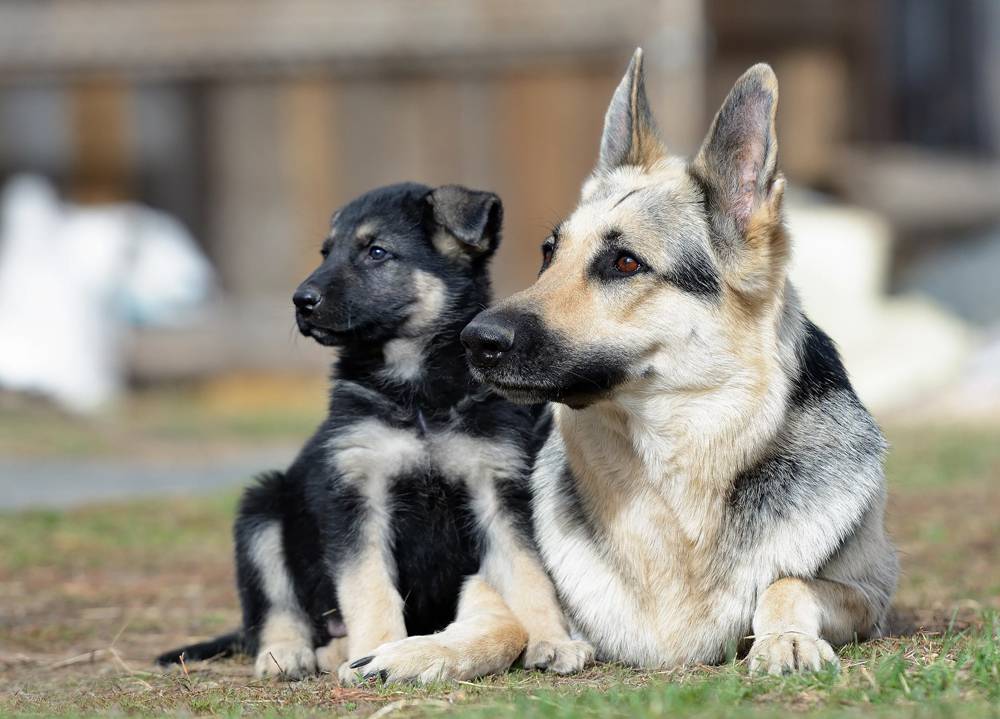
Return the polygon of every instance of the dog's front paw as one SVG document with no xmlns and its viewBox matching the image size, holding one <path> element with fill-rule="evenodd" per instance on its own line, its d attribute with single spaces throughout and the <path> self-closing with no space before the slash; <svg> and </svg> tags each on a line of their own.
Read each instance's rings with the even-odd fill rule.
<svg viewBox="0 0 1000 719">
<path fill-rule="evenodd" d="M 523 661 L 525 669 L 541 669 L 560 674 L 569 674 L 578 672 L 594 661 L 594 650 L 591 645 L 583 641 L 565 639 L 559 640 L 530 641 L 525 651 Z"/>
<path fill-rule="evenodd" d="M 311 647 L 295 642 L 288 642 L 269 645 L 265 647 L 258 653 L 255 663 L 255 675 L 259 678 L 266 678 L 273 677 L 283 680 L 298 680 L 315 674 L 317 667 L 315 653 Z"/>
<path fill-rule="evenodd" d="M 384 682 L 415 682 L 423 684 L 444 680 L 473 678 L 461 666 L 457 653 L 431 637 L 412 637 L 381 645 L 372 654 L 341 665 L 338 675 L 342 684 L 355 684 L 379 678 Z"/>
<path fill-rule="evenodd" d="M 316 662 L 318 671 L 326 674 L 339 673 L 339 668 L 348 657 L 348 637 L 338 637 L 332 639 L 326 646 L 320 647 L 315 650 Z"/>
<path fill-rule="evenodd" d="M 765 673 L 775 675 L 820 670 L 825 662 L 839 668 L 839 659 L 829 643 L 820 638 L 796 632 L 787 632 L 759 638 L 752 645 L 749 655 L 749 673 L 757 675 Z"/>
</svg>

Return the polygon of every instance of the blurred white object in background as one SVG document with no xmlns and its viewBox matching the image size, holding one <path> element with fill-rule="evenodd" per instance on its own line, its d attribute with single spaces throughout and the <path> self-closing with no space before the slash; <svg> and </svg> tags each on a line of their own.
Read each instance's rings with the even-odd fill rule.
<svg viewBox="0 0 1000 719">
<path fill-rule="evenodd" d="M 121 355 L 123 330 L 129 321 L 156 324 L 176 322 L 210 296 L 214 285 L 213 271 L 188 232 L 173 218 L 147 207 L 124 204 L 84 207 L 61 202 L 51 184 L 37 176 L 16 176 L 5 185 L 0 202 L 0 388 L 44 394 L 71 411 L 91 412 L 114 398 L 122 388 L 124 376 Z"/>
<path fill-rule="evenodd" d="M 803 307 L 812 320 L 837 342 L 858 395 L 877 414 L 913 406 L 959 379 L 976 344 L 974 333 L 965 322 L 928 298 L 915 294 L 887 295 L 891 241 L 889 225 L 876 214 L 856 207 L 823 203 L 791 195 L 787 215 L 794 246 L 791 275 L 801 295 Z"/>
</svg>

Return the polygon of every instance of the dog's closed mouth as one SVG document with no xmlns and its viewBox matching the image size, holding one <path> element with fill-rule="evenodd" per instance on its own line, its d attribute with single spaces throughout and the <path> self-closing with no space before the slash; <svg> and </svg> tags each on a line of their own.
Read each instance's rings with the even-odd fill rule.
<svg viewBox="0 0 1000 719">
<path fill-rule="evenodd" d="M 480 380 L 494 388 L 497 392 L 513 401 L 521 403 L 531 403 L 541 401 L 547 398 L 552 394 L 553 388 L 543 384 L 535 384 L 516 382 L 484 376 L 480 371 L 473 370 L 473 374 Z"/>
<path fill-rule="evenodd" d="M 310 323 L 300 323 L 300 332 L 305 336 L 312 338 L 322 345 L 331 345 L 336 344 L 344 339 L 358 333 L 358 328 L 354 327 L 341 329 L 325 327 Z"/>
<path fill-rule="evenodd" d="M 499 380 L 490 380 L 489 383 L 498 389 L 504 391 L 529 392 L 542 392 L 551 391 L 552 388 L 545 385 L 539 384 L 516 383 Z"/>
<path fill-rule="evenodd" d="M 329 341 L 334 339 L 336 333 L 335 332 L 314 326 L 308 326 L 304 333 L 322 343 Z"/>
</svg>

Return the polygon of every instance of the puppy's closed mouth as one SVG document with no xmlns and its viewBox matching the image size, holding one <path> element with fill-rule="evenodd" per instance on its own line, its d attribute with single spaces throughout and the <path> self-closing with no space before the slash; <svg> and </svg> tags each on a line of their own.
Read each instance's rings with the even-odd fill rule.
<svg viewBox="0 0 1000 719">
<path fill-rule="evenodd" d="M 336 343 L 338 333 L 315 326 L 307 326 L 302 332 L 304 335 L 312 338 L 322 345 L 331 345 Z"/>
<path fill-rule="evenodd" d="M 339 344 L 349 337 L 356 334 L 359 330 L 358 326 L 340 329 L 321 326 L 313 323 L 299 320 L 298 324 L 301 334 L 315 340 L 320 344 L 326 346 L 330 346 Z"/>
</svg>

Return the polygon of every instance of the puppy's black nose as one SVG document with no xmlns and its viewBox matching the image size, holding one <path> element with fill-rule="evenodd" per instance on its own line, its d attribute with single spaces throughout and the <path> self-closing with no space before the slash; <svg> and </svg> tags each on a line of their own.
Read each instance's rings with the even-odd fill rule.
<svg viewBox="0 0 1000 719">
<path fill-rule="evenodd" d="M 475 367 L 486 367 L 495 365 L 503 355 L 513 347 L 515 336 L 514 328 L 510 324 L 494 319 L 480 315 L 464 328 L 461 334 L 461 339 L 466 349 L 469 360 Z"/>
<path fill-rule="evenodd" d="M 293 294 L 293 302 L 297 309 L 304 314 L 310 314 L 321 301 L 321 295 L 314 287 L 301 287 Z"/>
</svg>

